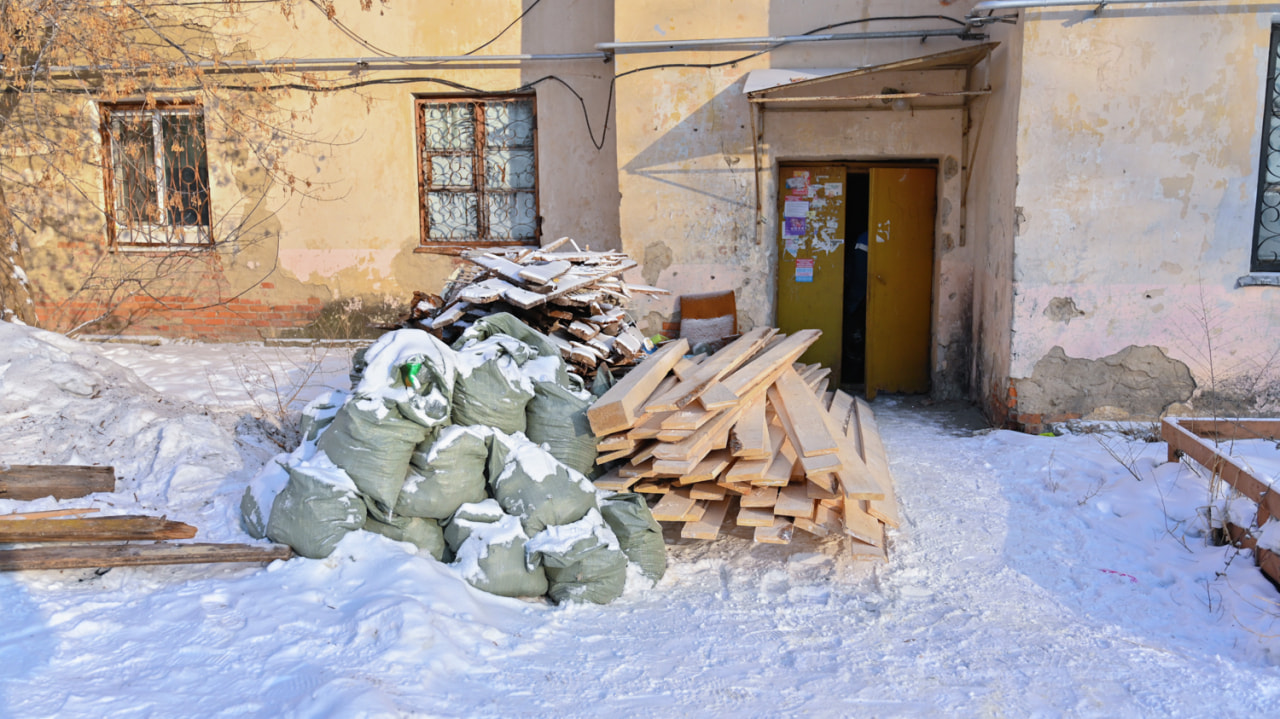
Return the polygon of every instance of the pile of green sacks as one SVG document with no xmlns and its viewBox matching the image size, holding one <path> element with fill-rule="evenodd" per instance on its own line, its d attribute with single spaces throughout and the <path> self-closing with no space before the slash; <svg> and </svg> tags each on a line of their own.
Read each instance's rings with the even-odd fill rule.
<svg viewBox="0 0 1280 719">
<path fill-rule="evenodd" d="M 515 598 L 547 595 L 553 600 L 607 603 L 622 594 L 629 562 L 653 582 L 661 578 L 667 565 L 661 530 L 641 495 L 597 491 L 588 479 L 596 458 L 595 439 L 585 419 L 592 397 L 566 368 L 555 346 L 545 337 L 505 312 L 477 320 L 451 348 L 424 331 L 407 329 L 387 333 L 354 359 L 351 392 L 333 391 L 316 398 L 302 413 L 300 447 L 269 462 L 244 492 L 240 521 L 249 535 L 290 545 L 301 557 L 326 558 L 345 535 L 361 528 L 411 543 L 452 567 L 475 588 Z"/>
</svg>

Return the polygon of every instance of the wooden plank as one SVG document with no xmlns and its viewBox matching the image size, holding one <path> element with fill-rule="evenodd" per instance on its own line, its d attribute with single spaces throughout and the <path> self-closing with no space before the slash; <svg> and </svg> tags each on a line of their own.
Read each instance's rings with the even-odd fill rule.
<svg viewBox="0 0 1280 719">
<path fill-rule="evenodd" d="M 864 400 L 856 397 L 855 412 L 864 458 L 871 475 L 885 495 L 884 500 L 867 500 L 867 513 L 891 527 L 898 528 L 901 522 L 897 505 L 895 488 L 888 464 L 887 453 L 880 436 L 873 412 Z"/>
<path fill-rule="evenodd" d="M 877 546 L 883 546 L 883 529 L 879 520 L 868 513 L 866 506 L 868 501 L 862 500 L 846 501 L 843 512 L 844 526 L 845 533 L 861 541 Z"/>
<path fill-rule="evenodd" d="M 706 504 L 698 502 L 690 497 L 689 489 L 676 489 L 665 494 L 651 510 L 654 519 L 661 521 L 697 521 L 705 514 Z"/>
<path fill-rule="evenodd" d="M 846 462 L 844 456 L 838 453 L 811 457 L 800 457 L 799 461 L 805 475 L 812 477 L 818 477 L 822 475 L 841 472 L 846 468 Z"/>
<path fill-rule="evenodd" d="M 744 402 L 735 407 L 720 413 L 713 421 L 696 430 L 694 434 L 678 442 L 661 445 L 655 449 L 655 456 L 668 459 L 684 459 L 696 456 L 704 456 L 711 449 L 727 447 L 729 430 L 745 410 L 748 403 Z M 755 399 L 748 396 L 748 400 Z"/>
<path fill-rule="evenodd" d="M 1280 419 L 1270 418 L 1185 418 L 1175 418 L 1178 424 L 1194 434 L 1203 438 L 1222 441 L 1227 440 L 1256 439 L 1280 440 Z"/>
<path fill-rule="evenodd" d="M 620 475 L 617 468 L 597 478 L 592 482 L 597 489 L 619 492 L 625 492 L 633 485 L 640 481 L 641 477 L 624 477 Z"/>
<path fill-rule="evenodd" d="M 789 439 L 785 439 L 763 477 L 751 483 L 755 486 L 772 486 L 779 487 L 786 486 L 790 481 L 793 469 L 797 459 Z"/>
<path fill-rule="evenodd" d="M 701 362 L 690 378 L 681 382 L 667 392 L 653 398 L 644 406 L 647 411 L 671 411 L 683 408 L 693 401 L 713 383 L 740 366 L 748 360 L 778 331 L 774 328 L 762 327 L 744 334 Z"/>
<path fill-rule="evenodd" d="M 681 430 L 692 431 L 701 427 L 713 419 L 719 414 L 720 410 L 710 411 L 692 407 L 686 409 L 662 414 L 665 418 L 660 426 L 665 430 Z"/>
<path fill-rule="evenodd" d="M 834 394 L 827 415 L 832 419 L 834 428 L 841 434 L 847 434 L 850 418 L 854 403 L 854 397 L 838 389 Z"/>
<path fill-rule="evenodd" d="M 1270 486 L 1256 477 L 1235 458 L 1222 455 L 1207 441 L 1194 434 L 1177 418 L 1166 418 L 1162 421 L 1161 438 L 1168 443 L 1170 457 L 1175 460 L 1178 453 L 1184 454 L 1208 469 L 1213 474 L 1258 504 L 1257 525 L 1261 526 L 1272 517 L 1280 517 L 1280 493 L 1270 491 Z"/>
<path fill-rule="evenodd" d="M 742 495 L 749 493 L 752 489 L 750 485 L 745 483 L 730 483 L 721 480 L 716 483 L 719 486 L 725 488 L 727 492 Z"/>
<path fill-rule="evenodd" d="M 633 451 L 637 444 L 636 440 L 629 438 L 624 434 L 619 434 L 602 438 L 597 441 L 597 452 L 611 452 L 624 450 Z"/>
<path fill-rule="evenodd" d="M 99 508 L 83 508 L 81 509 L 68 509 L 13 513 L 4 515 L 0 515 L 0 521 L 7 520 L 19 520 L 49 518 L 72 516 L 78 516 L 100 512 Z"/>
<path fill-rule="evenodd" d="M 884 529 L 882 525 L 880 538 L 877 543 L 866 543 L 852 537 L 847 538 L 846 553 L 851 559 L 876 561 L 887 563 L 888 559 L 884 536 Z"/>
<path fill-rule="evenodd" d="M 766 414 L 766 404 L 764 396 L 749 403 L 738 421 L 734 425 L 730 434 L 730 446 L 734 456 L 745 459 L 761 459 L 769 456 L 771 447 Z"/>
<path fill-rule="evenodd" d="M 809 497 L 804 483 L 794 483 L 782 488 L 779 493 L 774 509 L 775 514 L 809 519 L 813 517 L 816 501 Z"/>
<path fill-rule="evenodd" d="M 519 284 L 522 280 L 520 273 L 522 266 L 507 259 L 491 253 L 478 254 L 464 257 L 469 261 L 496 273 L 506 280 Z"/>
<path fill-rule="evenodd" d="M 826 500 L 835 499 L 842 496 L 834 490 L 838 488 L 833 485 L 829 488 L 810 479 L 810 481 L 805 484 L 807 495 L 810 499 L 821 500 L 828 499 Z M 834 481 L 834 475 L 830 475 Z"/>
<path fill-rule="evenodd" d="M 712 501 L 707 504 L 702 517 L 695 521 L 686 522 L 681 529 L 681 537 L 688 539 L 698 539 L 711 540 L 717 538 L 728 511 L 732 503 L 732 499 L 723 499 Z"/>
<path fill-rule="evenodd" d="M 776 517 L 773 525 L 768 527 L 757 526 L 754 531 L 754 541 L 760 543 L 779 544 L 784 545 L 790 543 L 794 532 L 794 526 L 792 522 Z"/>
<path fill-rule="evenodd" d="M 0 499 L 31 500 L 51 496 L 57 499 L 69 499 L 83 497 L 93 493 L 114 491 L 116 482 L 114 468 L 109 466 L 51 465 L 18 465 L 14 464 L 0 472 Z"/>
<path fill-rule="evenodd" d="M 740 503 L 742 507 L 757 508 L 772 508 L 776 503 L 778 495 L 778 487 L 752 487 L 751 491 L 740 498 Z"/>
<path fill-rule="evenodd" d="M 679 430 L 661 429 L 654 437 L 661 442 L 678 442 L 691 436 L 696 432 L 693 430 Z"/>
<path fill-rule="evenodd" d="M 819 537 L 827 537 L 842 533 L 842 521 L 841 514 L 834 510 L 819 503 L 816 507 L 812 519 L 797 518 L 793 520 L 797 528 Z"/>
<path fill-rule="evenodd" d="M 467 311 L 471 308 L 471 303 L 459 301 L 455 301 L 439 313 L 431 320 L 430 325 L 431 329 L 440 329 L 450 325 L 462 318 Z"/>
<path fill-rule="evenodd" d="M 768 397 L 789 435 L 793 444 L 801 456 L 811 457 L 838 453 L 839 447 L 827 424 L 829 419 L 815 396 L 792 368 L 785 368 L 768 391 Z"/>
<path fill-rule="evenodd" d="M 264 563 L 279 559 L 289 559 L 292 555 L 290 548 L 282 545 L 207 544 L 197 543 L 185 544 L 157 543 L 153 544 L 106 544 L 55 546 L 0 550 L 0 571 L 93 568 L 179 564 L 259 562 Z"/>
<path fill-rule="evenodd" d="M 0 543 L 74 542 L 79 541 L 114 541 L 188 539 L 196 535 L 197 529 L 193 526 L 159 517 L 128 515 L 81 518 L 47 518 L 33 519 L 17 522 L 0 522 Z"/>
<path fill-rule="evenodd" d="M 577 277 L 570 273 L 562 275 L 542 287 L 553 288 L 548 294 L 544 295 L 544 300 L 550 300 L 584 288 L 602 279 L 615 275 L 620 274 L 637 265 L 635 261 L 628 258 L 616 266 L 609 268 L 600 268 L 600 271 L 589 276 Z"/>
<path fill-rule="evenodd" d="M 660 412 L 658 413 L 648 413 L 633 427 L 627 431 L 626 436 L 631 439 L 635 440 L 652 439 L 657 437 L 663 432 L 661 424 L 672 413 L 666 412 Z"/>
<path fill-rule="evenodd" d="M 757 388 L 771 384 L 776 380 L 777 376 L 821 336 L 820 330 L 806 329 L 795 333 L 767 348 L 745 365 L 726 377 L 722 383 L 724 387 L 740 399 Z"/>
<path fill-rule="evenodd" d="M 735 523 L 739 526 L 760 527 L 771 527 L 776 520 L 771 507 L 762 508 L 742 506 L 740 501 L 740 506 Z"/>
<path fill-rule="evenodd" d="M 518 275 L 521 279 L 541 285 L 546 284 L 567 272 L 573 265 L 567 260 L 556 260 L 536 265 L 525 265 L 520 268 Z"/>
<path fill-rule="evenodd" d="M 680 478 L 678 484 L 685 485 L 714 480 L 720 476 L 728 467 L 733 459 L 727 448 L 711 452 Z M 662 461 L 658 460 L 655 466 Z"/>
<path fill-rule="evenodd" d="M 588 420 L 594 433 L 600 436 L 631 428 L 639 415 L 639 410 L 673 367 L 688 350 L 687 340 L 680 339 L 666 344 L 632 369 L 588 409 Z"/>
<path fill-rule="evenodd" d="M 634 450 L 628 449 L 622 449 L 612 452 L 598 455 L 596 459 L 595 464 L 599 465 L 606 464 L 610 462 L 630 456 Z"/>
<path fill-rule="evenodd" d="M 725 487 L 714 482 L 701 482 L 690 486 L 690 495 L 692 499 L 699 500 L 718 501 L 725 498 L 728 490 Z"/>
<path fill-rule="evenodd" d="M 696 458 L 689 460 L 673 460 L 655 459 L 653 463 L 653 469 L 657 475 L 676 477 L 682 477 L 693 472 L 701 462 L 701 458 Z"/>
<path fill-rule="evenodd" d="M 640 493 L 666 494 L 671 492 L 671 487 L 669 482 L 649 479 L 640 482 L 633 487 L 632 491 Z"/>
<path fill-rule="evenodd" d="M 672 372 L 681 380 L 688 380 L 696 370 L 700 363 L 707 355 L 703 354 L 699 354 L 694 356 L 688 356 L 684 357 L 673 367 Z"/>
<path fill-rule="evenodd" d="M 634 465 L 625 465 L 617 467 L 614 471 L 618 473 L 620 477 L 628 478 L 629 477 L 644 478 L 652 476 L 655 474 L 652 460 L 646 460 Z"/>
<path fill-rule="evenodd" d="M 516 288 L 511 284 L 499 278 L 491 278 L 481 282 L 469 284 L 462 288 L 457 294 L 457 300 L 474 304 L 486 304 L 491 303 L 503 297 L 505 292 Z"/>
</svg>

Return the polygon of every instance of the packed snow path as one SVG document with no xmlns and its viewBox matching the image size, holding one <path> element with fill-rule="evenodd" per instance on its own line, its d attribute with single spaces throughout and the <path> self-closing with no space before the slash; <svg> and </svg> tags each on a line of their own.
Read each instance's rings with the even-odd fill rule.
<svg viewBox="0 0 1280 719">
<path fill-rule="evenodd" d="M 883 566 L 848 560 L 841 540 L 815 541 L 800 533 L 791 546 L 757 545 L 742 531 L 709 543 L 672 540 L 669 575 L 654 588 L 635 584 L 613 605 L 558 607 L 501 599 L 475 592 L 442 565 L 368 532 L 353 533 L 326 561 L 293 560 L 266 567 L 167 567 L 0 574 L 0 715 L 18 717 L 632 716 L 1238 716 L 1272 710 L 1280 693 L 1280 596 L 1242 553 L 1206 545 L 1198 509 L 1208 503 L 1206 484 L 1184 465 L 1164 464 L 1165 446 L 1106 435 L 1033 436 L 984 430 L 972 409 L 885 398 L 874 405 L 898 485 L 904 526 L 890 533 L 890 562 Z M 86 348 L 137 370 L 116 376 L 98 367 L 117 389 L 95 399 L 70 396 L 49 416 L 13 407 L 0 412 L 0 459 L 13 463 L 88 461 L 126 445 L 139 456 L 115 508 L 190 518 L 215 541 L 246 541 L 235 525 L 237 493 L 270 452 L 252 449 L 264 441 L 223 386 L 235 387 L 227 348 L 197 347 L 206 375 L 165 371 L 165 363 L 192 367 L 189 345 L 138 350 Z M 337 361 L 325 377 L 307 375 L 307 382 L 345 383 L 345 365 Z M 144 381 L 175 401 L 143 406 Z M 26 387 L 47 403 L 61 389 Z"/>
</svg>

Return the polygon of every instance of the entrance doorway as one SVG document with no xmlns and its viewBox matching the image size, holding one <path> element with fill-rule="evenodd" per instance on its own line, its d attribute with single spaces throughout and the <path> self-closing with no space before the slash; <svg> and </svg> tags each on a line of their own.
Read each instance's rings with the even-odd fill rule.
<svg viewBox="0 0 1280 719">
<path fill-rule="evenodd" d="M 846 163 L 780 165 L 777 299 L 777 324 L 784 333 L 810 328 L 822 329 L 823 336 L 800 360 L 819 363 L 829 367 L 840 386 L 872 398 L 879 392 L 923 393 L 929 390 L 934 220 L 936 204 L 936 167 L 932 164 Z"/>
</svg>

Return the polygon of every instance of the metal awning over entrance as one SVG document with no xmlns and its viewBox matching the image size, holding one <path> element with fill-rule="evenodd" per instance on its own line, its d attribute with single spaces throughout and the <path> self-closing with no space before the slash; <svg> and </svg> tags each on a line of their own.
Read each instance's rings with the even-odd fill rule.
<svg viewBox="0 0 1280 719">
<path fill-rule="evenodd" d="M 971 69 L 988 57 L 999 44 L 993 42 L 879 65 L 847 70 L 813 69 L 807 70 L 765 69 L 749 72 L 744 83 L 744 90 L 752 104 L 771 107 L 780 106 L 813 109 L 894 109 L 894 100 L 909 100 L 913 109 L 946 106 L 954 107 L 957 100 L 991 93 L 989 88 L 975 89 L 971 87 Z M 932 71 L 961 71 L 963 78 L 951 88 L 903 89 L 893 92 L 848 92 L 850 86 L 865 85 L 865 81 L 895 73 L 922 73 Z"/>
<path fill-rule="evenodd" d="M 755 184 L 757 224 L 763 210 L 760 183 L 760 144 L 762 140 L 765 111 L 919 111 L 967 108 L 972 98 L 990 94 L 990 87 L 974 88 L 974 68 L 988 57 L 1000 43 L 991 42 L 884 64 L 854 69 L 791 69 L 771 68 L 750 71 L 744 81 L 744 91 L 749 101 Z"/>
</svg>

